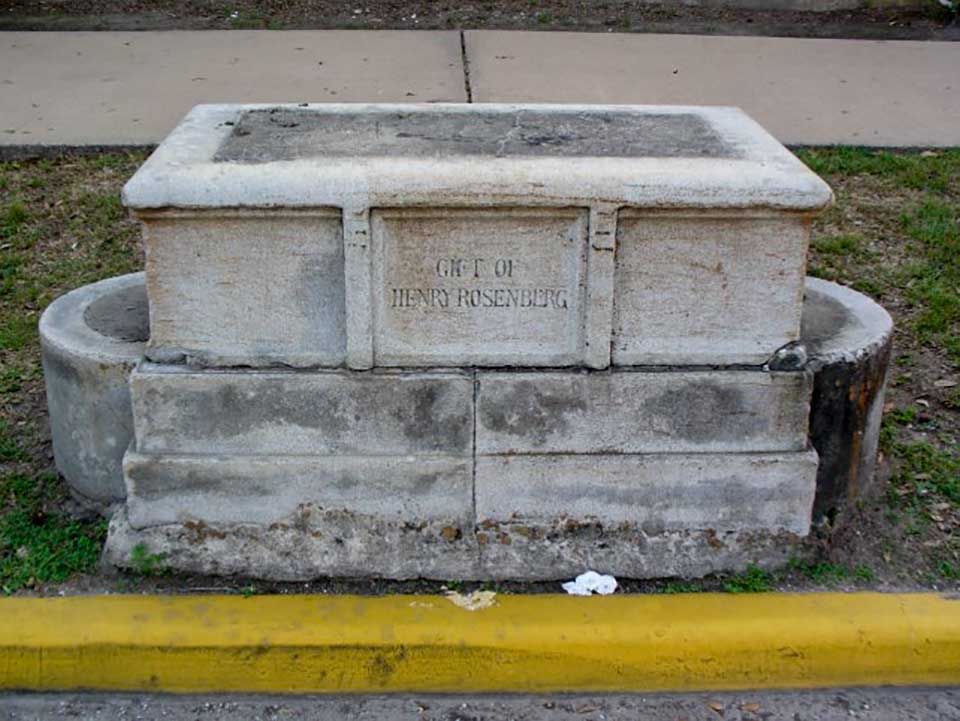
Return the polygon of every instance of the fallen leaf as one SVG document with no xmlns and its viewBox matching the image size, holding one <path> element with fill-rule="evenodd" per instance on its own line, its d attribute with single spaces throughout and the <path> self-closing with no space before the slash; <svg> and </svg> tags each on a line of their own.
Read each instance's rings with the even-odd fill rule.
<svg viewBox="0 0 960 721">
<path fill-rule="evenodd" d="M 933 386 L 939 388 L 950 388 L 954 387 L 958 385 L 958 381 L 949 379 L 941 379 L 933 382 Z"/>
<path fill-rule="evenodd" d="M 489 608 L 497 605 L 495 600 L 496 592 L 492 591 L 476 591 L 465 595 L 454 591 L 446 593 L 446 598 L 451 601 L 454 605 L 469 611 L 474 611 Z"/>
<path fill-rule="evenodd" d="M 741 706 L 741 710 L 752 713 L 758 713 L 761 707 L 759 703 L 746 703 Z"/>
<path fill-rule="evenodd" d="M 721 715 L 725 714 L 724 713 L 725 707 L 723 703 L 713 701 L 708 703 L 708 705 L 712 710 Z"/>
</svg>

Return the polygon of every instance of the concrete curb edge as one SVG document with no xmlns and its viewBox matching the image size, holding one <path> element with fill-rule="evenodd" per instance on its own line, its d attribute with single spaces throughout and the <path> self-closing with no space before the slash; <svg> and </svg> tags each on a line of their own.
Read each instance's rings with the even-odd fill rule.
<svg viewBox="0 0 960 721">
<path fill-rule="evenodd" d="M 470 611 L 441 596 L 95 596 L 0 599 L 0 689 L 306 693 L 666 691 L 896 685 L 943 685 L 960 683 L 960 597 L 935 594 L 823 593 L 772 595 L 692 594 L 580 598 L 564 596 L 495 596 L 488 607 Z"/>
</svg>

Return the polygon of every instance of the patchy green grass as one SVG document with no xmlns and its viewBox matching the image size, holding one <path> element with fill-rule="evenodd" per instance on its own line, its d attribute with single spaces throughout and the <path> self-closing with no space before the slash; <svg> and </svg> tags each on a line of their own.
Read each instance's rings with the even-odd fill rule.
<svg viewBox="0 0 960 721">
<path fill-rule="evenodd" d="M 840 148 L 802 151 L 799 156 L 834 187 L 838 202 L 815 226 L 810 261 L 810 273 L 847 284 L 877 297 L 893 315 L 896 324 L 895 351 L 880 447 L 890 466 L 876 497 L 855 511 L 847 524 L 859 525 L 861 553 L 874 556 L 886 575 L 895 575 L 900 581 L 936 586 L 960 580 L 952 571 L 960 566 L 960 422 L 960 149 L 905 153 Z"/>
<path fill-rule="evenodd" d="M 146 543 L 140 542 L 131 549 L 130 560 L 134 572 L 142 576 L 154 576 L 168 573 L 169 571 L 165 564 L 166 554 L 152 552 Z"/>
<path fill-rule="evenodd" d="M 888 228 L 903 238 L 903 261 L 891 265 L 889 256 L 868 245 L 862 232 L 820 236 L 812 242 L 815 255 L 810 267 L 811 274 L 831 280 L 846 282 L 867 293 L 881 297 L 893 289 L 902 293 L 912 312 L 906 318 L 920 344 L 939 344 L 956 364 L 960 364 L 960 150 L 949 150 L 925 157 L 920 154 L 899 154 L 841 147 L 835 150 L 806 151 L 800 155 L 815 171 L 843 176 L 869 176 L 890 193 L 916 190 L 916 200 L 902 207 L 895 222 L 900 227 Z"/>
<path fill-rule="evenodd" d="M 956 148 L 925 153 L 879 151 L 855 147 L 834 148 L 801 150 L 798 155 L 812 170 L 822 176 L 869 176 L 882 179 L 883 183 L 892 187 L 940 193 L 946 193 L 956 189 L 957 179 L 960 172 L 960 149 Z"/>
<path fill-rule="evenodd" d="M 757 566 L 749 566 L 744 573 L 730 577 L 723 585 L 724 590 L 729 593 L 760 593 L 774 591 L 776 580 L 772 573 Z"/>
<path fill-rule="evenodd" d="M 764 593 L 782 589 L 813 588 L 835 588 L 854 589 L 868 587 L 876 583 L 877 576 L 872 567 L 864 563 L 848 565 L 822 560 L 811 560 L 805 557 L 795 557 L 784 568 L 769 570 L 754 565 L 748 566 L 747 570 L 738 574 L 718 574 L 701 579 L 654 581 L 638 590 L 668 595 L 688 593 L 723 592 L 736 594 L 749 593 Z M 638 582 L 627 582 L 628 589 Z"/>
<path fill-rule="evenodd" d="M 919 207 L 904 214 L 902 220 L 905 230 L 911 241 L 907 249 L 914 259 L 900 270 L 900 281 L 906 292 L 906 297 L 916 312 L 912 322 L 918 341 L 925 344 L 933 343 L 942 346 L 956 365 L 960 366 L 960 204 L 933 198 L 927 200 Z"/>
<path fill-rule="evenodd" d="M 895 439 L 888 446 L 900 462 L 891 480 L 891 489 L 893 497 L 906 498 L 910 506 L 932 515 L 932 508 L 945 504 L 960 505 L 960 456 L 954 451 L 945 450 L 928 441 L 903 442 Z"/>
<path fill-rule="evenodd" d="M 96 566 L 106 531 L 106 521 L 101 520 L 91 523 L 78 522 L 56 508 L 62 491 L 60 481 L 54 474 L 37 477 L 14 474 L 0 480 L 0 498 L 4 499 L 0 518 L 0 590 L 7 593 L 42 583 L 59 583 L 74 574 L 91 572 Z"/>
<path fill-rule="evenodd" d="M 702 584 L 694 581 L 671 581 L 662 585 L 657 592 L 667 595 L 672 595 L 688 593 L 696 593 L 704 590 Z"/>
<path fill-rule="evenodd" d="M 28 453 L 23 449 L 14 435 L 10 432 L 7 421 L 0 419 L 0 462 L 10 463 L 11 462 L 28 461 L 30 457 Z"/>
<path fill-rule="evenodd" d="M 811 581 L 819 586 L 833 586 L 848 582 L 863 583 L 871 583 L 875 578 L 875 573 L 869 566 L 862 564 L 852 567 L 826 561 L 811 562 L 803 559 L 793 559 L 790 564 L 788 569 Z"/>
<path fill-rule="evenodd" d="M 107 277 L 136 270 L 141 264 L 136 227 L 127 217 L 118 197 L 121 185 L 145 158 L 139 153 L 45 159 L 36 161 L 0 163 L 0 589 L 7 593 L 26 587 L 61 582 L 75 572 L 89 572 L 94 568 L 106 527 L 102 521 L 74 521 L 64 509 L 66 490 L 55 474 L 49 440 L 37 328 L 40 315 L 53 299 L 72 288 Z"/>
</svg>

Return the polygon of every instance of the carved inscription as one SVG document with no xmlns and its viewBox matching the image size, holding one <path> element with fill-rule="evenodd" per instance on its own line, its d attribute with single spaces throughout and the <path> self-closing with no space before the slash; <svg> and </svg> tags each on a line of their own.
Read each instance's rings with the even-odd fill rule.
<svg viewBox="0 0 960 721">
<path fill-rule="evenodd" d="M 370 217 L 374 251 L 373 267 L 376 303 L 373 312 L 375 363 L 384 366 L 449 365 L 528 366 L 560 366 L 578 363 L 582 349 L 582 298 L 586 263 L 587 209 L 572 208 L 410 209 L 373 210 Z"/>
<path fill-rule="evenodd" d="M 463 309 L 484 308 L 555 309 L 566 310 L 569 306 L 569 292 L 567 288 L 511 286 L 497 285 L 497 281 L 513 281 L 515 269 L 520 272 L 524 265 L 521 260 L 513 258 L 440 258 L 435 261 L 426 259 L 430 272 L 438 281 L 438 285 L 430 287 L 393 287 L 388 289 L 390 307 L 396 309 Z M 459 285 L 465 281 L 470 282 L 469 286 Z"/>
</svg>

